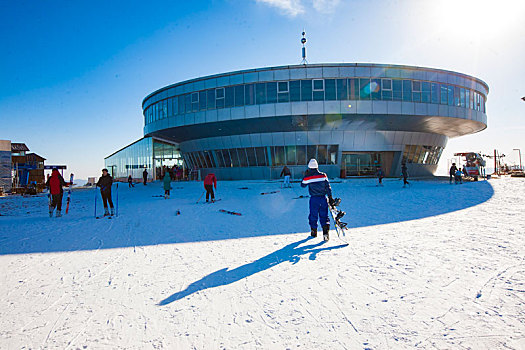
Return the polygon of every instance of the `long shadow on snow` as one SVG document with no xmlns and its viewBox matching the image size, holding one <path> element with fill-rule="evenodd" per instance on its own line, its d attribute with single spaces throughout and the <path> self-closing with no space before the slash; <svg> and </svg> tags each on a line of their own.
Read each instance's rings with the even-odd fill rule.
<svg viewBox="0 0 525 350">
<path fill-rule="evenodd" d="M 309 254 L 309 260 L 315 260 L 318 253 L 331 250 L 339 249 L 347 245 L 340 245 L 322 248 L 318 248 L 324 244 L 324 242 L 302 246 L 299 245 L 311 239 L 309 237 L 290 244 L 257 260 L 233 269 L 224 268 L 216 271 L 190 284 L 183 290 L 172 295 L 157 304 L 161 306 L 166 305 L 186 297 L 200 291 L 216 287 L 228 285 L 260 272 L 271 268 L 281 263 L 286 262 L 297 263 L 301 258 L 301 256 Z"/>
</svg>

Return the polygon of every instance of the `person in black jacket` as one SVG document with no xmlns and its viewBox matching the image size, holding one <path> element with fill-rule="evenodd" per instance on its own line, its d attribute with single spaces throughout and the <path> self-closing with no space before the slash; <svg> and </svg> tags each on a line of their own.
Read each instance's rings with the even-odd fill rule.
<svg viewBox="0 0 525 350">
<path fill-rule="evenodd" d="M 146 185 L 147 181 L 147 179 L 148 173 L 146 169 L 143 172 L 143 184 Z"/>
<path fill-rule="evenodd" d="M 131 187 L 129 188 L 134 187 L 133 180 L 132 176 L 130 175 L 129 174 L 128 181 L 128 186 Z"/>
<path fill-rule="evenodd" d="M 376 175 L 378 179 L 378 186 L 383 186 L 382 181 L 383 177 L 384 179 L 384 174 L 382 168 L 379 166 L 377 166 L 376 169 Z"/>
<path fill-rule="evenodd" d="M 407 187 L 405 186 L 410 184 L 409 183 L 407 180 L 408 176 L 408 172 L 407 167 L 405 163 L 402 163 L 402 167 L 401 168 L 403 180 L 404 184 L 403 187 Z"/>
<path fill-rule="evenodd" d="M 450 175 L 449 179 L 449 183 L 452 184 L 452 180 L 455 179 L 455 175 L 457 170 L 456 163 L 452 163 L 452 166 L 450 167 L 449 174 Z"/>
<path fill-rule="evenodd" d="M 108 170 L 104 168 L 102 171 L 102 175 L 95 186 L 100 187 L 101 194 L 103 199 L 104 211 L 105 211 L 104 216 L 110 215 L 108 208 L 108 202 L 111 210 L 111 216 L 115 215 L 114 214 L 114 208 L 112 200 L 111 191 L 112 184 L 114 179 L 109 175 Z"/>
<path fill-rule="evenodd" d="M 309 222 L 311 229 L 311 237 L 317 237 L 317 224 L 318 218 L 323 230 L 323 237 L 325 241 L 329 240 L 330 221 L 328 215 L 328 205 L 326 196 L 328 196 L 331 206 L 334 201 L 332 197 L 332 193 L 330 184 L 326 174 L 318 171 L 318 162 L 314 159 L 311 159 L 308 164 L 308 169 L 301 183 L 301 187 L 305 187 L 308 186 L 310 196 L 309 209 L 310 207 Z"/>
</svg>

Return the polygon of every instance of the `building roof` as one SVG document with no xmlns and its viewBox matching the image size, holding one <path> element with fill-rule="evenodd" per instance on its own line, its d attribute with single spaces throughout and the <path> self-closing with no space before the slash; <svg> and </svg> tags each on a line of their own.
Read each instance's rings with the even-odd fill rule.
<svg viewBox="0 0 525 350">
<path fill-rule="evenodd" d="M 26 154 L 27 158 L 27 160 L 28 160 L 45 161 L 46 159 L 42 157 L 35 153 L 28 153 L 30 154 Z"/>
<path fill-rule="evenodd" d="M 14 152 L 29 151 L 29 148 L 23 143 L 11 143 L 11 151 Z"/>
</svg>

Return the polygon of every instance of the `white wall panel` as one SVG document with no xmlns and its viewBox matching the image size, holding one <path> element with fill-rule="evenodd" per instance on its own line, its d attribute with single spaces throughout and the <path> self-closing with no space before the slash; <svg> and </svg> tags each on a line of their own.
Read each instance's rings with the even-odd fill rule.
<svg viewBox="0 0 525 350">
<path fill-rule="evenodd" d="M 232 110 L 230 111 L 232 120 L 237 119 L 244 119 L 245 117 L 245 108 L 243 107 L 235 107 L 230 109 Z"/>
<path fill-rule="evenodd" d="M 229 120 L 231 119 L 230 114 L 230 109 L 228 108 L 224 108 L 226 109 L 219 109 L 218 112 L 218 121 L 222 121 Z"/>
<path fill-rule="evenodd" d="M 276 115 L 276 111 L 275 104 L 262 104 L 264 105 L 260 105 L 260 116 L 263 117 L 275 117 Z"/>
<path fill-rule="evenodd" d="M 310 145 L 316 145 L 320 143 L 320 140 L 319 131 L 308 131 L 307 134 L 307 144 Z"/>
<path fill-rule="evenodd" d="M 260 115 L 260 105 L 248 105 L 250 106 L 245 106 L 245 118 L 258 118 Z"/>
</svg>

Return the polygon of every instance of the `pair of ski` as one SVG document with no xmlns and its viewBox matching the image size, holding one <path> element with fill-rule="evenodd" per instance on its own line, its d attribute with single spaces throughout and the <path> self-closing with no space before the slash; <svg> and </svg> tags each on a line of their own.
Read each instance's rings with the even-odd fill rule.
<svg viewBox="0 0 525 350">
<path fill-rule="evenodd" d="M 107 215 L 105 214 L 101 216 L 97 216 L 97 202 L 98 184 L 95 188 L 94 207 L 94 213 L 95 219 L 100 219 L 104 218 L 113 219 L 111 218 L 115 215 Z M 114 216 L 118 217 L 119 202 L 118 191 L 118 181 L 116 184 L 116 215 Z"/>
<path fill-rule="evenodd" d="M 279 192 L 281 191 L 277 190 L 275 191 L 265 192 L 259 193 L 262 195 L 274 194 Z"/>
<path fill-rule="evenodd" d="M 215 200 L 200 202 L 203 204 L 212 204 L 221 200 L 220 198 L 219 199 L 215 199 Z"/>
<path fill-rule="evenodd" d="M 225 210 L 223 209 L 219 209 L 219 213 L 220 212 L 227 214 L 239 216 L 242 216 L 242 214 L 237 212 Z"/>
</svg>

